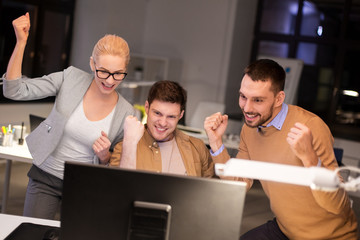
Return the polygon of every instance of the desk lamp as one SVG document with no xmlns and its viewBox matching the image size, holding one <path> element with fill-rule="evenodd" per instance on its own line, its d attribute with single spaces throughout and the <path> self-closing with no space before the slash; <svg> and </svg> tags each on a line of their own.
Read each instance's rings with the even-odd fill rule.
<svg viewBox="0 0 360 240">
<path fill-rule="evenodd" d="M 303 167 L 274 163 L 263 162 L 251 160 L 238 159 L 232 158 L 224 164 L 215 164 L 215 171 L 218 176 L 223 176 L 242 177 L 254 179 L 272 181 L 284 183 L 308 186 L 313 189 L 327 191 L 334 191 L 340 187 L 345 189 L 347 191 L 360 191 L 360 177 L 355 178 L 349 177 L 348 181 L 343 183 L 340 180 L 338 172 L 342 170 L 350 170 L 360 173 L 360 169 L 351 167 L 342 167 L 333 171 L 322 167 L 311 167 L 307 168 Z"/>
</svg>

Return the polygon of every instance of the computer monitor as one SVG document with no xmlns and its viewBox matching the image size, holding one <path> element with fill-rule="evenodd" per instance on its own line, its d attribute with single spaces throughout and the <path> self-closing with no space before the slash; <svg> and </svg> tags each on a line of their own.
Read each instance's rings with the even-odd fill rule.
<svg viewBox="0 0 360 240">
<path fill-rule="evenodd" d="M 168 239 L 175 240 L 194 239 L 198 240 L 207 239 L 239 239 L 241 222 L 246 191 L 245 183 L 240 182 L 156 173 L 144 171 L 129 170 L 89 164 L 66 162 L 64 175 L 63 196 L 61 215 L 61 240 L 78 239 Z"/>
<path fill-rule="evenodd" d="M 40 124 L 40 123 L 46 119 L 46 118 L 31 114 L 29 114 L 30 126 L 30 132 L 34 131 Z"/>
</svg>

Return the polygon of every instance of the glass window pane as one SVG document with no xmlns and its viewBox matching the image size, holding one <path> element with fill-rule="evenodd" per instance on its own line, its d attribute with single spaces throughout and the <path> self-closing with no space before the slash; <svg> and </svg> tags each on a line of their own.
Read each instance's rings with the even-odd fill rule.
<svg viewBox="0 0 360 240">
<path fill-rule="evenodd" d="M 323 119 L 327 119 L 328 110 L 329 105 L 330 107 L 333 86 L 334 80 L 334 73 L 333 68 L 329 68 L 313 66 L 305 65 L 303 69 L 299 85 L 298 96 L 298 105 L 318 115 Z"/>
<path fill-rule="evenodd" d="M 52 34 L 43 34 L 40 44 L 40 53 L 43 61 L 39 61 L 39 66 L 37 66 L 38 71 L 37 74 L 41 74 L 46 73 L 59 71 L 66 68 L 66 61 L 68 56 L 66 56 L 66 51 L 67 47 L 66 42 L 69 34 L 70 22 L 70 15 L 65 13 L 57 12 L 49 10 L 44 10 L 44 18 L 45 20 L 43 24 L 44 32 L 50 33 Z M 59 27 L 54 28 L 54 25 Z"/>
<path fill-rule="evenodd" d="M 300 34 L 304 36 L 325 37 L 338 37 L 340 33 L 340 27 L 343 20 L 343 16 L 344 6 L 345 5 L 344 0 L 335 0 L 330 3 L 328 2 L 314 0 L 312 1 L 304 1 L 302 12 L 303 16 L 302 18 Z"/>
<path fill-rule="evenodd" d="M 299 43 L 297 50 L 296 58 L 299 59 L 303 60 L 305 64 L 311 65 L 315 65 L 314 64 L 316 60 L 317 48 L 317 44 L 307 43 Z"/>
<path fill-rule="evenodd" d="M 310 65 L 312 65 L 328 67 L 334 66 L 336 57 L 336 46 L 328 45 L 323 45 L 312 43 L 308 43 L 300 42 L 297 49 L 296 58 L 301 59 L 303 60 L 305 64 Z"/>
<path fill-rule="evenodd" d="M 260 32 L 268 32 L 273 33 L 293 35 L 294 33 L 296 16 L 298 11 L 298 0 L 263 0 L 263 8 L 261 17 Z"/>
<path fill-rule="evenodd" d="M 287 43 L 270 41 L 260 41 L 259 46 L 258 52 L 258 56 L 264 56 L 281 57 L 285 58 L 288 56 L 289 46 Z"/>
<path fill-rule="evenodd" d="M 357 60 L 360 53 L 360 50 L 353 50 L 346 53 L 345 59 L 344 70 L 339 91 L 339 99 L 337 107 L 336 116 L 336 122 L 342 124 L 353 125 L 360 126 L 360 99 L 359 95 L 360 91 L 360 83 L 359 79 L 360 73 L 359 65 Z"/>
<path fill-rule="evenodd" d="M 0 20 L 1 24 L 0 33 L 0 72 L 2 73 L 6 72 L 7 65 L 15 45 L 16 41 L 14 30 L 12 25 L 12 21 L 27 12 L 29 12 L 31 21 L 30 36 L 35 36 L 36 32 L 38 8 L 37 6 L 25 3 L 19 3 L 12 1 L 5 1 L 3 0 L 1 8 L 2 12 L 7 14 L 0 14 Z M 36 37 L 30 37 L 29 36 L 24 54 L 22 69 L 22 73 L 28 76 L 32 76 L 32 72 L 34 61 L 35 41 Z"/>
</svg>

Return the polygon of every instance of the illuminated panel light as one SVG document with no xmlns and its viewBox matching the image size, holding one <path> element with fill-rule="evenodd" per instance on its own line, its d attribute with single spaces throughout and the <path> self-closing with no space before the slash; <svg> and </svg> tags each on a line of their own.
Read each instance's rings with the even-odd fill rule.
<svg viewBox="0 0 360 240">
<path fill-rule="evenodd" d="M 317 31 L 318 36 L 322 36 L 323 32 L 323 27 L 322 26 L 318 26 Z"/>
<path fill-rule="evenodd" d="M 349 90 L 343 90 L 343 95 L 355 97 L 359 97 L 359 93 L 357 91 Z"/>
<path fill-rule="evenodd" d="M 311 167 L 307 168 L 298 166 L 287 165 L 275 163 L 270 163 L 251 160 L 238 159 L 232 158 L 224 164 L 215 163 L 215 171 L 218 176 L 223 176 L 242 177 L 254 179 L 272 181 L 284 183 L 293 184 L 311 187 L 313 189 L 328 191 L 334 191 L 340 187 L 340 181 L 336 171 L 332 171 L 328 169 L 320 167 Z"/>
</svg>

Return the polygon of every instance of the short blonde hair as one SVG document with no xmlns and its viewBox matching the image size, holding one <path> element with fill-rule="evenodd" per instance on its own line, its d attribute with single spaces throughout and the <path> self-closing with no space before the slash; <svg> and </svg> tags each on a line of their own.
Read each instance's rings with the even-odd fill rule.
<svg viewBox="0 0 360 240">
<path fill-rule="evenodd" d="M 92 54 L 92 56 L 95 62 L 97 62 L 96 61 L 100 55 L 107 55 L 105 54 L 117 56 L 124 57 L 126 61 L 126 66 L 128 65 L 130 58 L 130 50 L 127 42 L 122 38 L 116 35 L 107 34 L 98 41 L 94 47 Z"/>
</svg>

